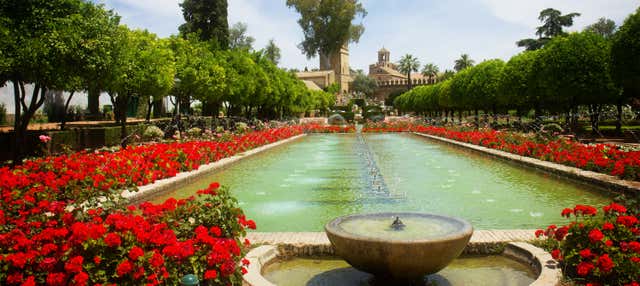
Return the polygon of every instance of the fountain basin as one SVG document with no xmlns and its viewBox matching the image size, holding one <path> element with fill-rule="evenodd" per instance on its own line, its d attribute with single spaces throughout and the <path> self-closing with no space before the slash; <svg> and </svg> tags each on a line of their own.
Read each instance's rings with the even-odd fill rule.
<svg viewBox="0 0 640 286">
<path fill-rule="evenodd" d="M 416 279 L 439 271 L 460 255 L 469 241 L 473 231 L 472 227 L 468 222 L 456 218 L 424 213 L 402 213 L 391 212 L 387 213 L 359 214 L 340 217 L 326 224 L 325 231 L 335 251 L 336 255 L 342 258 L 355 268 L 382 277 L 387 277 L 395 279 Z M 404 222 L 405 226 L 402 230 L 394 230 L 390 226 L 397 216 Z"/>
</svg>

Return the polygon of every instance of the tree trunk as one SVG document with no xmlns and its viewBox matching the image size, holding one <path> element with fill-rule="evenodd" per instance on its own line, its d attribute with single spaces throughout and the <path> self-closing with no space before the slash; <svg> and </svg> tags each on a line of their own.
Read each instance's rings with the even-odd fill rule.
<svg viewBox="0 0 640 286">
<path fill-rule="evenodd" d="M 474 122 L 475 120 L 475 125 L 476 129 L 479 129 L 479 110 L 477 109 L 475 109 L 475 117 Z"/>
<path fill-rule="evenodd" d="M 69 96 L 66 102 L 65 103 L 62 116 L 61 123 L 61 130 L 65 130 L 66 125 L 68 110 L 69 105 L 72 98 L 75 93 L 75 91 L 72 91 Z"/>
<path fill-rule="evenodd" d="M 148 107 L 146 117 L 146 122 L 149 123 L 150 123 L 151 115 L 152 111 L 152 107 L 154 107 L 153 101 L 154 103 L 154 98 L 152 97 L 151 96 L 148 102 Z"/>
<path fill-rule="evenodd" d="M 13 143 L 14 145 L 12 149 L 13 151 L 13 166 L 17 165 L 20 160 L 22 159 L 20 153 L 21 148 L 22 144 L 22 133 L 20 129 L 21 107 L 21 100 L 22 96 L 21 94 L 21 90 L 18 85 L 21 84 L 16 80 L 12 81 L 14 88 L 14 138 Z"/>
<path fill-rule="evenodd" d="M 34 88 L 29 106 L 26 105 L 25 98 L 24 82 L 19 81 L 14 81 L 14 97 L 16 108 L 16 112 L 14 122 L 14 141 L 15 147 L 13 155 L 13 160 L 12 164 L 15 165 L 19 164 L 26 154 L 25 151 L 26 135 L 30 121 L 37 110 L 44 104 L 45 98 L 46 88 L 36 84 Z M 17 82 L 20 86 L 20 91 L 16 92 L 17 90 L 15 84 Z M 19 110 L 21 107 L 24 111 L 24 114 Z"/>
<path fill-rule="evenodd" d="M 616 134 L 621 135 L 622 135 L 622 129 L 621 131 L 622 123 L 622 101 L 623 100 L 619 99 L 618 100 L 616 103 L 617 114 L 616 119 Z"/>
<path fill-rule="evenodd" d="M 99 104 L 100 90 L 96 88 L 92 88 L 88 90 L 88 107 L 90 115 L 90 118 L 95 119 L 101 118 L 102 117 L 100 111 Z"/>
<path fill-rule="evenodd" d="M 164 100 L 161 98 L 153 101 L 153 116 L 154 118 L 158 118 L 166 116 L 166 109 L 164 104 Z"/>
<path fill-rule="evenodd" d="M 127 105 L 130 97 L 127 93 L 126 95 L 119 94 L 116 100 L 119 106 L 120 121 L 121 133 L 121 146 L 123 149 L 127 147 L 127 138 L 128 136 L 126 127 L 127 115 L 126 117 Z"/>
</svg>

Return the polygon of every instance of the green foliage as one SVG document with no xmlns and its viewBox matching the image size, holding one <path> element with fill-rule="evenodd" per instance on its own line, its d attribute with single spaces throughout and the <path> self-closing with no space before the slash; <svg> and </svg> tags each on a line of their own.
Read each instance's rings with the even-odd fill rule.
<svg viewBox="0 0 640 286">
<path fill-rule="evenodd" d="M 616 25 L 614 21 L 610 19 L 602 18 L 600 18 L 597 22 L 588 26 L 584 29 L 584 31 L 588 31 L 602 36 L 606 38 L 611 38 L 614 34 L 616 29 Z"/>
<path fill-rule="evenodd" d="M 320 1 L 298 0 L 286 0 L 287 7 L 292 7 L 302 16 L 298 21 L 303 31 L 304 39 L 299 46 L 308 59 L 317 55 L 326 56 L 338 51 L 342 46 L 351 42 L 358 42 L 364 31 L 364 26 L 361 24 L 353 24 L 354 19 L 366 16 L 366 11 L 361 3 L 357 0 L 336 0 Z"/>
<path fill-rule="evenodd" d="M 462 54 L 460 58 L 454 61 L 454 69 L 458 72 L 470 67 L 472 67 L 474 64 L 474 60 L 470 59 L 469 55 L 467 54 Z"/>
<path fill-rule="evenodd" d="M 269 60 L 275 65 L 277 66 L 278 65 L 281 58 L 281 52 L 280 48 L 276 45 L 273 39 L 271 39 L 266 46 L 263 51 L 264 56 Z"/>
<path fill-rule="evenodd" d="M 498 95 L 498 101 L 500 105 L 507 106 L 521 110 L 528 109 L 535 104 L 537 98 L 538 92 L 535 86 L 536 73 L 533 68 L 539 52 L 535 51 L 526 51 L 511 58 L 506 64 L 503 69 Z"/>
<path fill-rule="evenodd" d="M 7 117 L 6 119 L 7 111 L 4 103 L 0 103 L 0 125 L 3 125 L 7 123 Z"/>
<path fill-rule="evenodd" d="M 407 85 L 409 89 L 413 86 L 412 85 L 411 73 L 419 70 L 420 64 L 418 59 L 412 55 L 408 54 L 405 54 L 400 60 L 398 64 L 398 70 L 403 73 L 407 75 Z"/>
<path fill-rule="evenodd" d="M 246 23 L 238 22 L 233 25 L 229 30 L 229 45 L 230 49 L 235 50 L 240 50 L 249 51 L 253 50 L 253 43 L 255 42 L 255 38 L 247 35 L 247 28 L 248 28 Z"/>
<path fill-rule="evenodd" d="M 439 70 L 438 66 L 432 63 L 428 63 L 427 65 L 426 63 L 422 70 L 422 74 L 430 79 L 435 78 L 438 76 Z"/>
<path fill-rule="evenodd" d="M 613 38 L 612 51 L 612 67 L 615 80 L 619 85 L 623 87 L 623 101 L 633 97 L 640 98 L 640 8 L 638 8 L 635 13 L 628 17 Z"/>
<path fill-rule="evenodd" d="M 366 96 L 372 96 L 377 88 L 377 83 L 375 79 L 367 76 L 362 72 L 358 72 L 355 76 L 352 83 L 352 90 L 358 93 L 360 93 Z"/>
<path fill-rule="evenodd" d="M 160 128 L 154 125 L 147 126 L 143 133 L 143 138 L 148 141 L 158 141 L 164 138 L 165 134 Z"/>
<path fill-rule="evenodd" d="M 573 25 L 573 18 L 580 16 L 580 13 L 571 13 L 564 15 L 559 11 L 552 8 L 548 8 L 541 11 L 538 18 L 543 24 L 536 29 L 537 39 L 525 39 L 521 40 L 516 43 L 519 47 L 524 47 L 530 51 L 539 49 L 543 47 L 553 38 L 557 36 L 562 36 L 567 34 L 563 30 L 564 27 L 569 27 Z"/>
<path fill-rule="evenodd" d="M 227 18 L 227 0 L 185 0 L 179 5 L 182 7 L 183 15 L 186 22 L 179 27 L 181 35 L 186 36 L 190 34 L 195 34 L 203 41 L 214 41 L 219 48 L 226 49 L 229 47 L 229 28 Z"/>
</svg>

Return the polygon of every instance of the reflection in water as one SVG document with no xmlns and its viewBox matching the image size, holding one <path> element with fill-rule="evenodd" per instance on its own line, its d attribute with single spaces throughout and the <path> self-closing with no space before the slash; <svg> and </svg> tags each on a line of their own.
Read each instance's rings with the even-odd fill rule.
<svg viewBox="0 0 640 286">
<path fill-rule="evenodd" d="M 185 198 L 215 181 L 231 188 L 234 195 L 240 202 L 247 216 L 255 220 L 259 231 L 322 231 L 324 224 L 337 216 L 359 213 L 408 211 L 425 212 L 461 217 L 471 222 L 475 229 L 529 229 L 565 222 L 558 212 L 564 208 L 580 204 L 605 205 L 610 199 L 586 187 L 488 157 L 430 141 L 408 134 L 366 134 L 360 143 L 355 135 L 346 135 L 309 135 L 297 141 L 240 161 L 206 178 L 156 200 L 160 201 L 170 196 Z M 373 174 L 385 184 L 372 185 Z M 367 158 L 359 157 L 366 153 Z"/>
<path fill-rule="evenodd" d="M 409 282 L 403 281 L 392 281 L 375 277 L 370 274 L 351 268 L 344 260 L 323 258 L 297 258 L 268 264 L 263 270 L 263 274 L 266 279 L 279 286 L 376 286 L 380 285 L 389 286 L 397 285 L 402 286 L 450 286 L 470 285 L 479 286 L 513 286 L 528 285 L 533 282 L 535 276 L 532 270 L 523 264 L 502 256 L 490 256 L 459 258 L 453 261 L 451 265 L 436 274 L 425 276 L 423 280 Z"/>
</svg>

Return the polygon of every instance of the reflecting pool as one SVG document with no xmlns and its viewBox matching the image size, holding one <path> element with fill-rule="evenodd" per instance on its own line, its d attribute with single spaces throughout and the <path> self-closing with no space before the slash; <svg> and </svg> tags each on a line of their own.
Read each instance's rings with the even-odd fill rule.
<svg viewBox="0 0 640 286">
<path fill-rule="evenodd" d="M 333 134 L 329 135 L 310 135 L 296 141 L 250 157 L 221 170 L 206 178 L 174 192 L 158 197 L 157 202 L 171 196 L 181 198 L 188 196 L 216 181 L 230 188 L 248 217 L 256 221 L 259 231 L 322 231 L 325 223 L 338 216 L 356 213 L 381 212 L 425 212 L 459 217 L 467 220 L 477 229 L 528 229 L 544 227 L 549 224 L 566 222 L 560 215 L 561 209 L 579 204 L 605 205 L 612 198 L 587 185 L 577 183 L 490 157 L 409 134 Z"/>
</svg>

